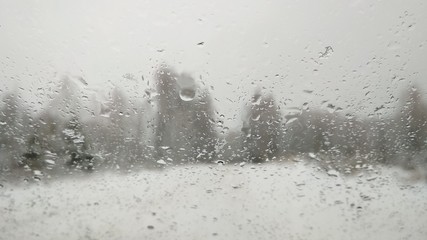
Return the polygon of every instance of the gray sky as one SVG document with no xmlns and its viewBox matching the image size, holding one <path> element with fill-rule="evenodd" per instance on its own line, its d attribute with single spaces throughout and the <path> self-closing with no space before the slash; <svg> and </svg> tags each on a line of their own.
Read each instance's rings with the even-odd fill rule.
<svg viewBox="0 0 427 240">
<path fill-rule="evenodd" d="M 409 86 L 410 82 L 418 82 L 423 88 L 427 88 L 427 14 L 427 2 L 420 0 L 402 1 L 398 0 L 376 1 L 367 0 L 349 1 L 333 0 L 311 1 L 274 0 L 270 1 L 227 0 L 209 1 L 192 0 L 184 1 L 56 1 L 14 1 L 0 0 L 0 89 L 7 91 L 21 87 L 26 99 L 35 100 L 34 95 L 42 93 L 36 88 L 43 87 L 43 92 L 50 91 L 61 76 L 67 74 L 84 77 L 90 88 L 108 89 L 115 85 L 131 90 L 130 95 L 142 96 L 141 92 L 152 78 L 156 66 L 163 61 L 171 65 L 179 71 L 187 71 L 213 90 L 217 108 L 231 118 L 237 117 L 240 109 L 257 86 L 264 86 L 267 92 L 273 92 L 284 108 L 301 107 L 304 102 L 308 102 L 310 107 L 320 106 L 323 101 L 328 101 L 349 111 L 367 114 L 391 99 L 399 97 L 402 87 Z M 318 58 L 328 45 L 334 50 L 327 58 Z M 137 77 L 135 81 L 121 77 L 129 72 Z"/>
</svg>

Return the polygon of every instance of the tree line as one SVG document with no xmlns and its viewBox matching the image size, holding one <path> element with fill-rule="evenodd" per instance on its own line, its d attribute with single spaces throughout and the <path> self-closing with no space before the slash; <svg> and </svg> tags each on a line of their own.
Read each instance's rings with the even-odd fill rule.
<svg viewBox="0 0 427 240">
<path fill-rule="evenodd" d="M 131 101 L 119 87 L 113 88 L 103 101 L 96 100 L 96 96 L 89 97 L 71 77 L 63 77 L 57 93 L 43 110 L 35 112 L 28 107 L 16 92 L 3 95 L 0 111 L 0 166 L 2 175 L 25 173 L 52 174 L 72 173 L 76 171 L 90 172 L 105 169 L 120 169 L 128 171 L 140 167 L 148 168 L 190 163 L 214 163 L 219 161 L 227 163 L 285 161 L 299 156 L 324 164 L 331 165 L 339 170 L 351 172 L 353 168 L 367 164 L 397 164 L 409 168 L 427 166 L 427 105 L 423 100 L 420 92 L 415 86 L 402 97 L 402 104 L 395 113 L 383 118 L 361 118 L 355 115 L 316 109 L 301 108 L 299 113 L 284 115 L 273 95 L 256 90 L 242 115 L 242 121 L 237 129 L 223 131 L 223 120 L 216 113 L 209 90 L 201 86 L 187 73 L 179 74 L 168 66 L 162 66 L 154 73 L 155 89 L 147 89 L 139 101 Z M 86 98 L 89 104 L 83 104 L 81 98 Z"/>
</svg>

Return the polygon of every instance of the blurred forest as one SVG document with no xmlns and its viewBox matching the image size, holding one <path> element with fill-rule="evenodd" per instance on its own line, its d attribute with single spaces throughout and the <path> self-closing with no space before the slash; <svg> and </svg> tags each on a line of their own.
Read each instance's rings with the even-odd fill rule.
<svg viewBox="0 0 427 240">
<path fill-rule="evenodd" d="M 325 167 L 332 167 L 338 171 L 349 174 L 374 164 L 398 165 L 408 169 L 427 169 L 427 103 L 423 101 L 420 91 L 416 86 L 402 93 L 400 106 L 388 117 L 369 117 L 362 119 L 353 114 L 303 107 L 294 114 L 285 115 L 273 95 L 264 93 L 260 90 L 256 91 L 243 111 L 240 128 L 230 129 L 224 126 L 224 116 L 216 111 L 209 90 L 199 85 L 188 73 L 179 74 L 168 66 L 161 66 L 154 76 L 155 88 L 146 90 L 138 101 L 131 101 L 119 87 L 110 90 L 106 101 L 101 101 L 87 94 L 77 78 L 64 77 L 50 103 L 40 111 L 31 110 L 17 92 L 4 93 L 0 102 L 0 176 L 5 179 L 9 177 L 26 176 L 38 179 L 82 172 L 109 170 L 132 171 L 139 168 L 161 168 L 166 166 L 193 163 L 256 163 L 288 161 L 299 158 L 314 162 Z M 82 99 L 86 99 L 91 104 L 83 104 Z"/>
</svg>

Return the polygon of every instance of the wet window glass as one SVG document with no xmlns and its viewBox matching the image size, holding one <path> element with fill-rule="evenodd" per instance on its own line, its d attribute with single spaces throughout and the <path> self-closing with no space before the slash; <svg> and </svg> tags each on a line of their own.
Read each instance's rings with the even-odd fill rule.
<svg viewBox="0 0 427 240">
<path fill-rule="evenodd" d="M 0 239 L 399 239 L 427 239 L 427 52 L 427 4 L 424 0 L 402 1 L 340 1 L 336 0 L 308 1 L 273 0 L 269 1 L 164 1 L 0 1 Z"/>
</svg>

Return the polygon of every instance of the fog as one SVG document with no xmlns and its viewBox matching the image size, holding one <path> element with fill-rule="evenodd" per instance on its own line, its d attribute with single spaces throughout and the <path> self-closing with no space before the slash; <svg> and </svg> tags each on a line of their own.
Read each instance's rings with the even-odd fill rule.
<svg viewBox="0 0 427 240">
<path fill-rule="evenodd" d="M 118 3 L 114 1 L 62 1 L 30 1 L 24 2 L 2 1 L 0 11 L 1 90 L 5 91 L 21 88 L 23 94 L 38 108 L 44 107 L 37 102 L 47 99 L 48 90 L 64 75 L 83 77 L 92 88 L 104 90 L 114 85 L 127 86 L 132 89 L 131 94 L 141 97 L 141 92 L 146 89 L 159 64 L 165 62 L 177 68 L 178 72 L 186 71 L 210 87 L 221 112 L 231 119 L 235 119 L 247 97 L 257 87 L 263 87 L 277 96 L 289 107 L 300 107 L 306 101 L 313 107 L 321 106 L 321 101 L 331 101 L 348 111 L 366 115 L 383 104 L 393 109 L 401 90 L 415 83 L 426 89 L 427 71 L 423 65 L 427 57 L 426 38 L 427 20 L 425 14 L 427 7 L 423 0 L 403 2 L 397 1 L 354 1 L 350 3 L 339 1 L 217 1 L 213 3 L 202 1 L 125 1 Z M 328 46 L 333 50 L 327 57 L 321 57 Z M 33 91 L 42 85 L 43 91 Z M 304 90 L 314 91 L 304 95 Z M 127 73 L 132 78 L 123 78 Z"/>
</svg>

